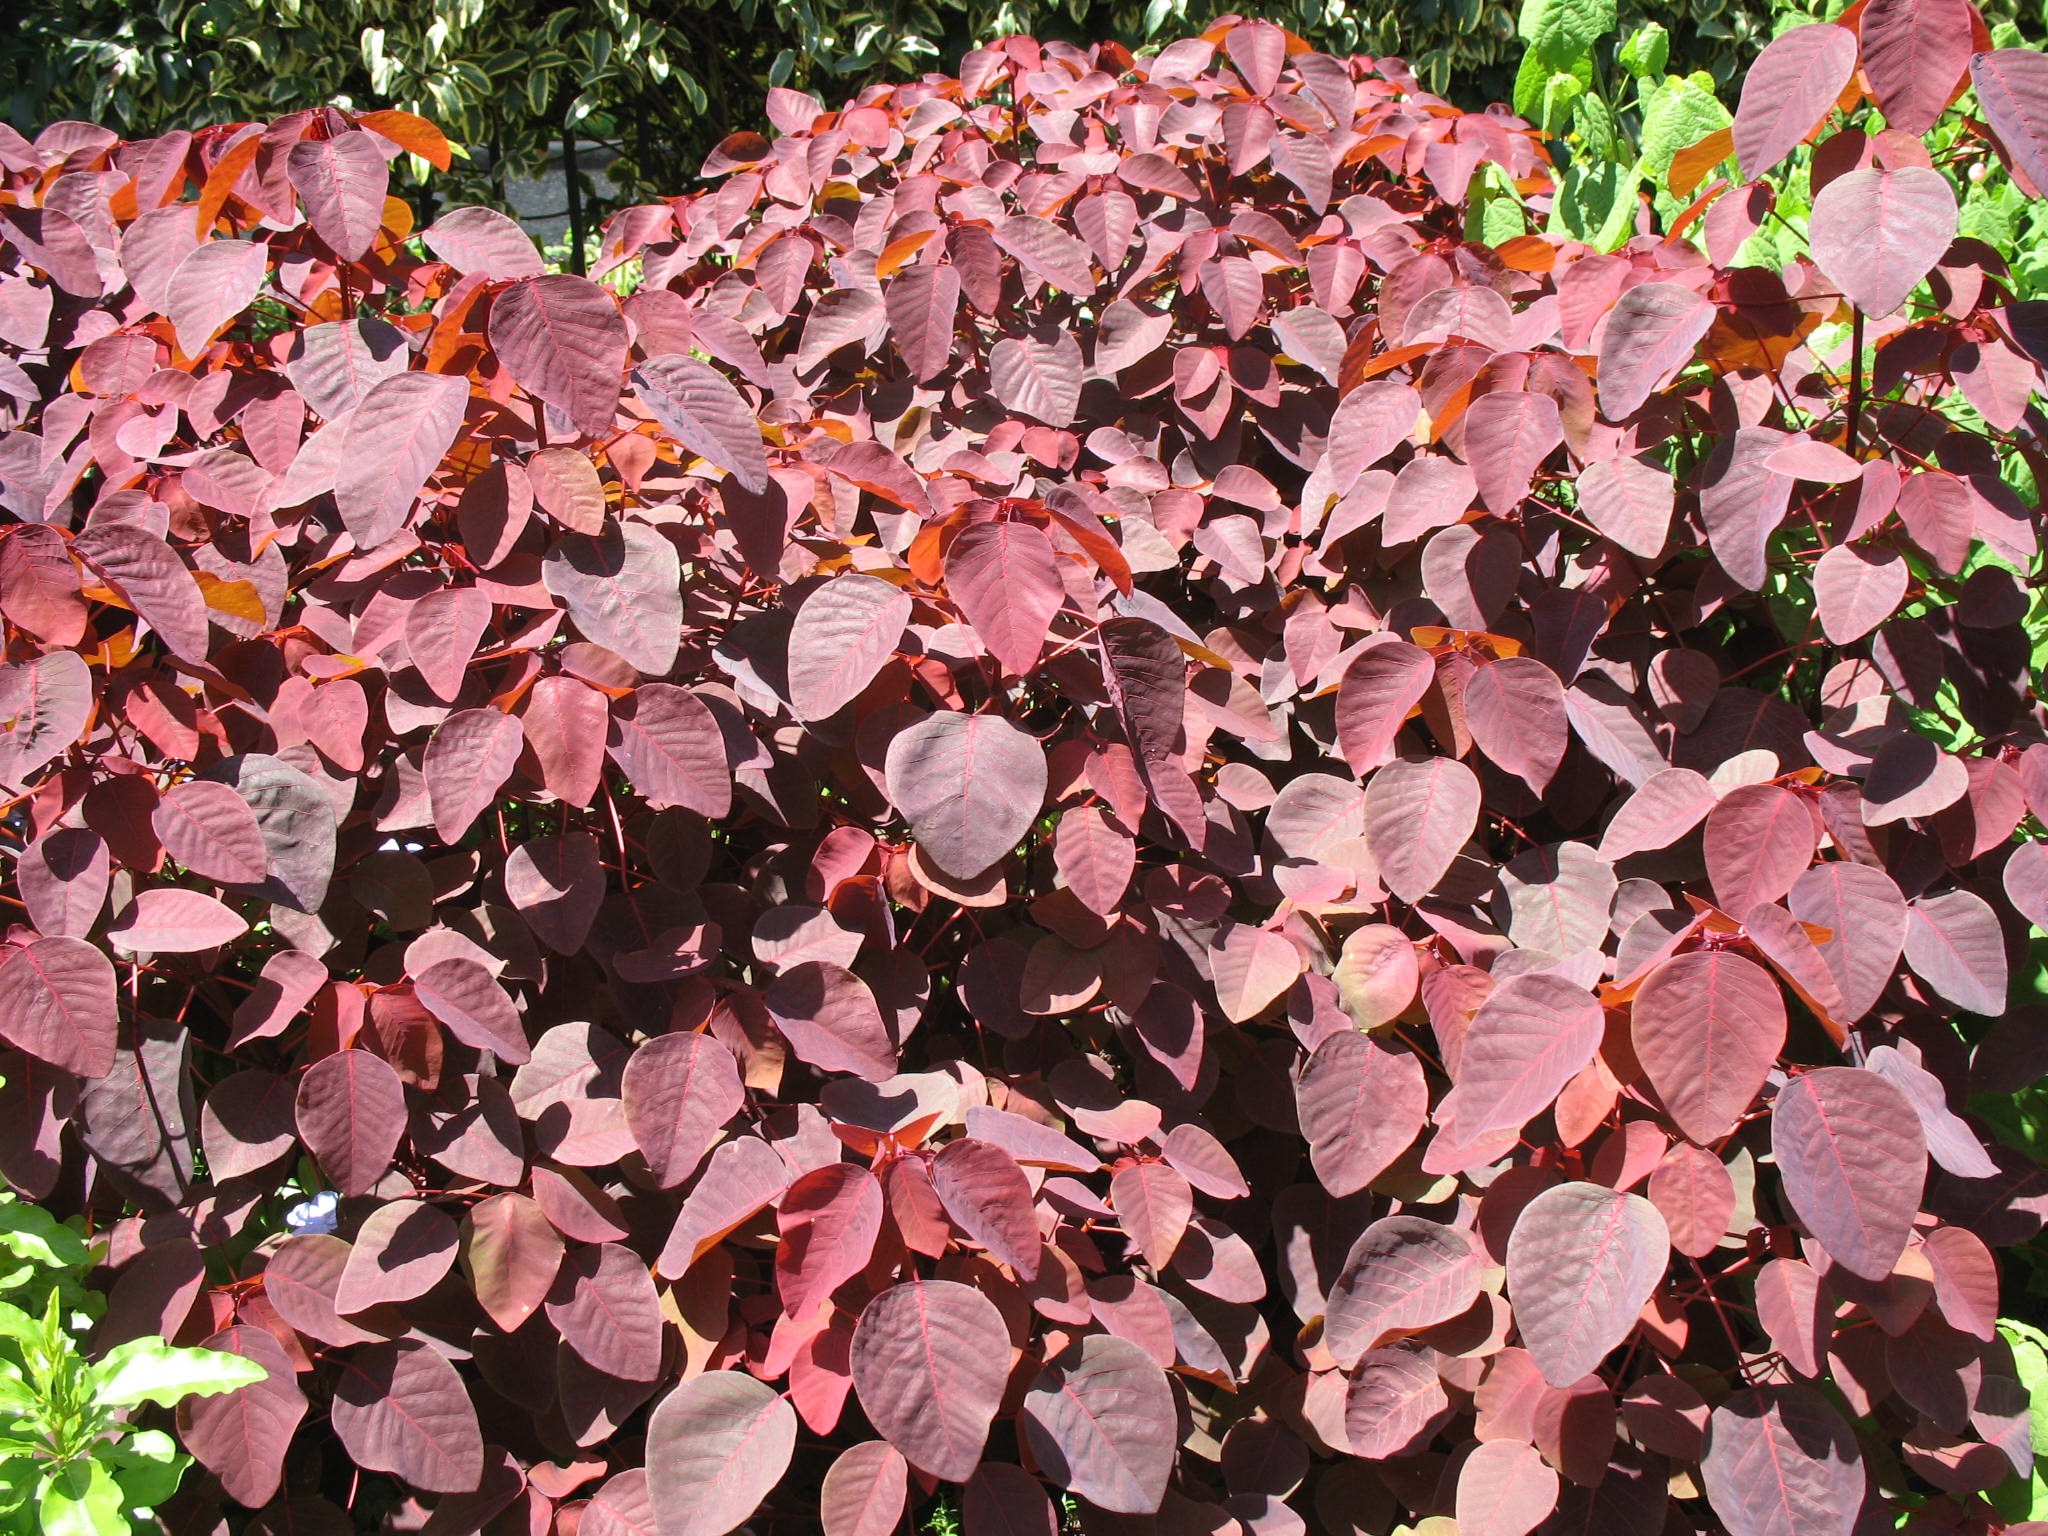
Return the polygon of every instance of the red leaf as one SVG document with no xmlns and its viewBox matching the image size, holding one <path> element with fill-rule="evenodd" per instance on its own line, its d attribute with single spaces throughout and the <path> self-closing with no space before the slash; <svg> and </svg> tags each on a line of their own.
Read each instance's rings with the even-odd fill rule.
<svg viewBox="0 0 2048 1536">
<path fill-rule="evenodd" d="M 1043 1246 L 1034 1207 L 1034 1191 L 1014 1157 L 1000 1146 L 968 1137 L 951 1141 L 930 1164 L 931 1182 L 949 1218 L 999 1261 L 1010 1266 L 1027 1283 L 1038 1277 Z"/>
<path fill-rule="evenodd" d="M 1845 28 L 1826 23 L 1792 27 L 1768 44 L 1746 73 L 1732 134 L 1742 178 L 1752 182 L 1771 170 L 1822 123 L 1856 70 L 1857 36 Z"/>
<path fill-rule="evenodd" d="M 965 1481 L 977 1465 L 1009 1374 L 1011 1355 L 1007 1331 L 993 1303 L 971 1287 L 950 1281 L 922 1280 L 895 1285 L 868 1302 L 855 1329 L 851 1362 L 855 1390 L 870 1421 L 917 1469 L 953 1481 Z"/>
<path fill-rule="evenodd" d="M 342 1363 L 331 1410 L 332 1426 L 352 1460 L 366 1469 L 389 1472 L 415 1488 L 428 1492 L 461 1493 L 474 1489 L 483 1473 L 483 1447 L 475 1411 L 453 1366 L 428 1345 L 411 1339 L 360 1347 Z"/>
<path fill-rule="evenodd" d="M 1907 165 L 1896 170 L 1874 167 L 1850 172 L 1828 183 L 1815 197 L 1811 218 L 1813 257 L 1823 271 L 1838 283 L 1848 298 L 1868 315 L 1883 316 L 1896 311 L 1947 250 L 1957 231 L 1960 210 L 1946 176 L 1929 168 Z"/>
<path fill-rule="evenodd" d="M 1927 1155 L 1918 1117 L 1901 1090 L 1879 1075 L 1861 1068 L 1827 1067 L 1793 1078 L 1777 1096 L 1771 1125 L 1773 1150 L 1793 1210 L 1835 1261 L 1868 1281 L 1882 1281 L 1890 1275 L 1909 1235 L 1925 1179 Z"/>
<path fill-rule="evenodd" d="M 347 1196 L 366 1193 L 388 1170 L 405 1126 L 406 1111 L 401 1080 L 389 1064 L 365 1051 L 347 1048 L 312 1064 L 299 1084 L 296 1113 L 300 1135 L 338 1191 Z"/>
<path fill-rule="evenodd" d="M 597 437 L 609 432 L 617 416 L 621 380 L 628 358 L 628 333 L 616 299 L 598 284 L 571 274 L 555 274 L 519 280 L 493 298 L 487 325 L 490 344 L 513 379 L 534 396 L 560 409 L 583 435 Z"/>
<path fill-rule="evenodd" d="M 411 1301 L 429 1291 L 454 1264 L 458 1243 L 457 1227 L 444 1213 L 421 1201 L 391 1201 L 370 1214 L 356 1234 L 333 1301 L 338 1313 L 356 1314 L 382 1303 Z"/>
<path fill-rule="evenodd" d="M 886 777 L 890 798 L 908 821 L 922 851 L 942 872 L 970 880 L 998 862 L 1016 846 L 1037 816 L 1045 794 L 1047 771 L 1043 750 L 1032 736 L 1001 716 L 939 712 L 896 734 L 888 747 Z"/>
<path fill-rule="evenodd" d="M 344 262 L 358 262 L 371 250 L 382 222 L 389 179 L 388 164 L 367 133 L 357 129 L 320 139 L 302 140 L 291 145 L 286 158 L 288 178 L 300 198 L 315 233 Z"/>
<path fill-rule="evenodd" d="M 1411 1145 L 1421 1130 L 1428 1110 L 1428 1088 L 1419 1062 L 1410 1053 L 1389 1051 L 1358 1031 L 1343 1030 L 1322 1041 L 1303 1068 L 1295 1092 L 1297 1112 L 1317 1177 L 1332 1196 L 1343 1197 L 1365 1189 Z"/>
<path fill-rule="evenodd" d="M 656 1406 L 647 1429 L 647 1477 L 650 1502 L 663 1528 L 662 1511 L 687 1512 L 689 1530 L 702 1536 L 723 1536 L 745 1522 L 781 1479 L 793 1454 L 798 1425 L 790 1404 L 771 1387 L 741 1372 L 717 1369 L 680 1384 Z"/>
<path fill-rule="evenodd" d="M 278 1342 L 261 1327 L 236 1324 L 206 1338 L 198 1346 L 252 1360 L 268 1373 L 265 1379 L 223 1394 L 185 1399 L 177 1408 L 178 1437 L 186 1449 L 220 1479 L 229 1497 L 251 1509 L 268 1505 L 279 1489 L 285 1457 L 296 1429 L 308 1411 L 308 1401 L 297 1384 L 291 1362 Z"/>
<path fill-rule="evenodd" d="M 6 951 L 0 962 L 0 1034 L 11 1044 L 44 1061 L 85 1078 L 102 1078 L 112 1070 L 117 1044 L 119 1009 L 114 968 L 101 951 L 77 938 L 45 937 Z"/>
<path fill-rule="evenodd" d="M 826 1472 L 819 1494 L 819 1515 L 825 1536 L 891 1536 L 902 1518 L 908 1494 L 908 1466 L 901 1454 L 885 1442 L 870 1440 L 844 1449 Z"/>
<path fill-rule="evenodd" d="M 479 1202 L 465 1214 L 460 1233 L 460 1260 L 479 1304 L 502 1332 L 513 1333 L 542 1305 L 554 1283 L 564 1252 L 563 1241 L 535 1201 L 520 1193 L 499 1192 Z"/>
<path fill-rule="evenodd" d="M 1517 1130 L 1548 1105 L 1592 1059 L 1604 1032 L 1604 1013 L 1599 1002 L 1577 983 L 1553 971 L 1510 976 L 1477 1008 L 1460 1048 L 1455 1087 L 1438 1108 L 1437 1119 L 1467 1142 L 1488 1132 Z"/>
<path fill-rule="evenodd" d="M 650 359 L 632 372 L 633 391 L 668 434 L 683 446 L 731 475 L 746 490 L 761 494 L 768 487 L 768 468 L 759 426 L 754 410 L 734 386 L 708 365 L 685 354 L 668 354 Z M 609 428 L 609 415 L 603 425 L 590 429 L 594 437 Z M 593 385 L 593 413 L 597 410 Z"/>
<path fill-rule="evenodd" d="M 802 720 L 828 719 L 859 695 L 896 651 L 913 608 L 908 593 L 871 575 L 847 574 L 815 588 L 798 611 L 789 639 L 789 695 L 795 715 Z"/>
<path fill-rule="evenodd" d="M 776 1255 L 777 1285 L 785 1313 L 802 1323 L 809 1323 L 832 1293 L 867 1266 L 882 1227 L 883 1199 L 881 1186 L 872 1173 L 857 1164 L 836 1161 L 801 1175 L 784 1193 L 776 1214 L 780 1240 Z"/>
<path fill-rule="evenodd" d="M 625 1116 L 648 1167 L 660 1187 L 672 1188 L 688 1179 L 717 1142 L 727 1122 L 745 1106 L 745 1094 L 737 1063 L 728 1049 L 703 1036 L 675 1033 L 658 1036 L 639 1047 L 628 1061 L 620 1084 Z"/>
<path fill-rule="evenodd" d="M 1366 789 L 1365 838 L 1386 887 L 1403 900 L 1414 904 L 1433 890 L 1476 827 L 1482 797 L 1479 783 L 1471 770 L 1457 760 L 1441 758 L 1403 758 L 1376 771 Z"/>
<path fill-rule="evenodd" d="M 1711 326 L 1717 313 L 1712 302 L 1693 290 L 1670 282 L 1649 282 L 1630 288 L 1616 303 L 1607 320 L 1599 348 L 1598 380 L 1601 412 L 1610 421 L 1620 422 L 1637 413 L 1652 394 L 1666 387 L 1693 359 L 1694 350 Z"/>
<path fill-rule="evenodd" d="M 605 747 L 626 777 L 653 807 L 679 806 L 709 818 L 721 818 L 731 810 L 733 781 L 723 734 L 707 705 L 691 691 L 663 683 L 645 683 L 633 692 L 629 712 L 614 711 Z"/>
<path fill-rule="evenodd" d="M 1987 120 L 2007 158 L 2031 186 L 2036 196 L 2048 191 L 2048 58 L 2037 49 L 2016 47 L 1975 54 L 1970 61 L 1970 76 Z"/>
<path fill-rule="evenodd" d="M 1366 1353 L 1402 1335 L 1413 1334 L 1459 1316 L 1477 1299 L 1487 1262 L 1463 1232 L 1412 1215 L 1389 1215 L 1372 1224 L 1354 1243 L 1329 1294 L 1324 1325 L 1324 1345 L 1341 1366 L 1350 1368 Z"/>
<path fill-rule="evenodd" d="M 1507 1247 L 1508 1288 L 1523 1341 L 1551 1386 L 1568 1387 L 1590 1372 L 1627 1337 L 1668 1266 L 1669 1241 L 1664 1219 L 1647 1199 L 1585 1183 L 1568 1183 L 1546 1190 L 1522 1209 Z"/>
<path fill-rule="evenodd" d="M 1796 1385 L 1740 1389 L 1712 1412 L 1700 1469 L 1708 1500 L 1733 1536 L 1797 1536 L 1849 1530 L 1865 1497 L 1865 1476 L 1854 1434 L 1819 1394 Z"/>
<path fill-rule="evenodd" d="M 1355 775 L 1363 776 L 1391 761 L 1395 753 L 1395 737 L 1408 715 L 1419 704 L 1436 676 L 1429 654 L 1402 640 L 1366 646 L 1348 667 L 1339 686 L 1336 710 L 1337 733 L 1345 761 Z"/>
<path fill-rule="evenodd" d="M 1023 677 L 1036 667 L 1052 621 L 1065 602 L 1066 590 L 1060 578 L 1053 545 L 1041 530 L 1026 522 L 984 522 L 965 527 L 945 550 L 944 567 L 947 588 L 985 645 L 1007 671 Z"/>
<path fill-rule="evenodd" d="M 1636 1054 L 1676 1127 L 1702 1146 L 1725 1137 L 1754 1101 L 1786 1040 L 1787 1020 L 1781 993 L 1769 972 L 1737 954 L 1720 951 L 1697 951 L 1666 959 L 1649 972 L 1636 991 L 1631 1012 L 1631 1032 Z"/>
<path fill-rule="evenodd" d="M 1035 1459 L 1055 1481 L 1095 1506 L 1115 1513 L 1151 1514 L 1163 1503 L 1179 1435 L 1173 1393 L 1162 1370 L 1136 1345 L 1123 1339 L 1091 1334 L 1049 1361 L 1023 1399 L 1021 1425 Z"/>
<path fill-rule="evenodd" d="M 1500 767 L 1524 779 L 1540 795 L 1547 789 L 1565 754 L 1570 739 L 1564 691 L 1558 675 L 1540 661 L 1527 657 L 1513 657 L 1484 663 L 1466 680 L 1464 694 L 1465 719 L 1475 744 Z"/>
<path fill-rule="evenodd" d="M 1455 1505 L 1457 1527 L 1462 1536 L 1525 1536 L 1544 1520 L 1556 1506 L 1560 1479 L 1530 1445 L 1515 1440 L 1495 1440 L 1482 1443 L 1460 1468 Z"/>
<path fill-rule="evenodd" d="M 1463 417 L 1464 445 L 1462 456 L 1472 467 L 1482 501 L 1496 515 L 1508 515 L 1527 497 L 1536 471 L 1565 438 L 1556 401 L 1550 395 L 1501 390 L 1474 400 Z"/>
</svg>

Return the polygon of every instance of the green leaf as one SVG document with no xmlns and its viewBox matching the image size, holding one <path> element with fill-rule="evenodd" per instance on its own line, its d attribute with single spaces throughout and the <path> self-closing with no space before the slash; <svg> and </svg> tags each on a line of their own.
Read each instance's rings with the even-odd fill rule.
<svg viewBox="0 0 2048 1536">
<path fill-rule="evenodd" d="M 1637 190 L 1641 177 L 1641 165 L 1625 165 L 1618 160 L 1577 159 L 1560 178 L 1559 191 L 1554 199 L 1549 230 L 1571 236 L 1604 251 L 1618 248 L 1632 232 L 1638 204 Z"/>
<path fill-rule="evenodd" d="M 10 1197 L 0 1201 L 0 1247 L 20 1257 L 53 1267 L 82 1268 L 90 1260 L 90 1248 L 84 1239 L 41 1207 L 22 1203 Z"/>
<path fill-rule="evenodd" d="M 2011 1348 L 2020 1380 L 2030 1396 L 2032 1445 L 2037 1456 L 2048 1456 L 2048 1337 L 2026 1323 L 2002 1317 L 1997 1326 Z"/>
<path fill-rule="evenodd" d="M 218 1351 L 175 1347 L 158 1337 L 146 1337 L 119 1345 L 91 1370 L 94 1398 L 107 1407 L 126 1407 L 149 1401 L 168 1407 L 191 1395 L 213 1396 L 266 1379 L 267 1371 L 255 1362 Z"/>
<path fill-rule="evenodd" d="M 1518 20 L 1518 34 L 1538 52 L 1552 69 L 1565 70 L 1588 55 L 1594 42 L 1616 27 L 1617 13 L 1614 0 L 1525 0 Z"/>
<path fill-rule="evenodd" d="M 1732 123 L 1732 116 L 1714 95 L 1710 86 L 1703 87 L 1695 77 L 1670 77 L 1645 106 L 1641 139 L 1643 172 L 1660 184 L 1677 153 Z"/>
<path fill-rule="evenodd" d="M 1606 102 L 1599 95 L 1581 95 L 1572 105 L 1571 117 L 1574 130 L 1579 137 L 1581 153 L 1593 159 L 1606 160 L 1613 158 L 1617 149 L 1617 138 L 1614 117 Z"/>
<path fill-rule="evenodd" d="M 43 1536 L 127 1536 L 128 1522 L 124 1515 L 121 1491 L 110 1471 L 98 1460 L 74 1462 L 44 1482 L 38 1504 Z"/>
<path fill-rule="evenodd" d="M 192 1459 L 180 1452 L 174 1439 L 161 1430 L 144 1430 L 115 1445 L 101 1447 L 98 1453 L 110 1466 L 128 1507 L 154 1508 L 171 1498 Z"/>
<path fill-rule="evenodd" d="M 1623 43 L 1617 53 L 1617 63 L 1638 81 L 1657 79 L 1664 73 L 1669 54 L 1669 34 L 1663 26 L 1651 21 L 1642 26 Z"/>
</svg>

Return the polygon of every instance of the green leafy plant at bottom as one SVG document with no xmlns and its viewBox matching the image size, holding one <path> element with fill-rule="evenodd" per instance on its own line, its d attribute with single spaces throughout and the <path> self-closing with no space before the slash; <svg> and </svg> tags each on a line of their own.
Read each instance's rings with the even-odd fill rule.
<svg viewBox="0 0 2048 1536">
<path fill-rule="evenodd" d="M 81 1282 L 93 1254 L 85 1238 L 38 1207 L 0 1193 L 0 1339 L 0 1536 L 121 1536 L 175 1491 L 190 1460 L 169 1433 L 131 1424 L 131 1412 L 147 1403 L 169 1408 L 188 1396 L 223 1393 L 264 1378 L 261 1365 L 218 1351 L 176 1347 L 155 1335 L 121 1343 L 97 1360 L 89 1359 L 80 1341 L 104 1302 Z"/>
</svg>

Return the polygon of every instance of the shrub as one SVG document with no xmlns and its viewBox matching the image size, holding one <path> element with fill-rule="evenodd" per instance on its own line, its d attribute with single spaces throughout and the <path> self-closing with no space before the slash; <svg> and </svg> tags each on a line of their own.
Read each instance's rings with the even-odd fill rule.
<svg viewBox="0 0 2048 1536">
<path fill-rule="evenodd" d="M 148 1403 L 166 1408 L 239 1391 L 267 1378 L 265 1370 L 232 1350 L 175 1348 L 153 1334 L 126 1337 L 122 1317 L 103 1324 L 100 1361 L 87 1360 L 79 1339 L 105 1310 L 105 1299 L 81 1283 L 92 1256 L 85 1240 L 46 1211 L 0 1195 L 0 1330 L 0 1530 L 14 1536 L 123 1536 L 173 1494 L 190 1459 L 165 1430 L 132 1423 L 131 1411 Z"/>
<path fill-rule="evenodd" d="M 2007 1006 L 2044 908 L 2044 746 L 2031 650 L 2041 313 L 2008 297 L 1915 137 L 1972 78 L 1980 143 L 2037 189 L 2048 174 L 2041 56 L 1967 53 L 1941 7 L 1889 4 L 1775 43 L 1723 138 L 1685 149 L 1708 186 L 1665 233 L 1639 201 L 1619 252 L 1543 232 L 1561 192 L 1526 121 L 1440 102 L 1390 62 L 1329 58 L 1256 21 L 1139 57 L 1014 39 L 835 111 L 790 90 L 712 156 L 710 191 L 620 213 L 593 280 L 553 273 L 502 215 L 459 209 L 414 238 L 386 162 L 440 143 L 417 119 L 326 110 L 127 145 L 76 124 L 3 145 L 12 433 L 0 441 L 0 570 L 20 924 L 0 970 L 0 1173 L 109 1227 L 113 1303 L 179 1341 L 228 1330 L 269 1375 L 182 1427 L 212 1479 L 181 1494 L 175 1524 L 214 1530 L 229 1499 L 270 1530 L 357 1526 L 721 1536 L 755 1514 L 881 1533 L 948 1482 L 966 1533 L 1052 1529 L 1061 1491 L 1086 1527 L 1366 1531 L 1452 1514 L 1466 1536 L 1532 1529 L 1979 1530 L 2029 1505 L 2025 1367 L 1999 1335 L 1995 1249 L 2039 1231 L 2038 1168 L 1984 1138 L 1965 1101 L 2039 1076 L 2038 1011 Z M 1813 136 L 1813 255 L 1734 267 L 1790 152 Z"/>
</svg>

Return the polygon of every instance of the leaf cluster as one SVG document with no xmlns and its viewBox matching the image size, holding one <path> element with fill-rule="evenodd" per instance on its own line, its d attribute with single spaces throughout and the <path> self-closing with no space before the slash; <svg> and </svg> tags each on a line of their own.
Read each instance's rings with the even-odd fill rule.
<svg viewBox="0 0 2048 1536">
<path fill-rule="evenodd" d="M 460 207 L 416 231 L 392 168 L 452 151 L 420 117 L 325 108 L 129 141 L 77 122 L 0 142 L 0 508 L 10 926 L 0 961 L 0 1173 L 108 1233 L 114 1296 L 153 1333 L 243 1357 L 263 1378 L 179 1409 L 179 1435 L 210 1476 L 178 1497 L 178 1521 L 346 1524 L 721 1536 L 762 1515 L 878 1533 L 951 1484 L 964 1535 L 1079 1522 L 1375 1532 L 1455 1517 L 1461 1531 L 1992 1529 L 2032 1500 L 2026 1359 L 1999 1329 L 1998 1250 L 2040 1232 L 2039 1165 L 1992 1140 L 1970 1103 L 2041 1077 L 2040 1014 L 2012 984 L 2048 920 L 2048 733 L 2034 648 L 2048 321 L 1960 221 L 1956 165 L 1988 156 L 2031 198 L 2048 176 L 2048 56 L 1970 47 L 1976 13 L 1928 0 L 1875 1 L 1774 41 L 1727 124 L 1671 151 L 1669 217 L 1631 185 L 1612 242 L 1573 224 L 1553 140 L 1510 110 L 1462 111 L 1394 61 L 1326 55 L 1272 22 L 1235 20 L 1142 54 L 1013 38 L 837 107 L 787 87 L 707 158 L 707 190 L 627 207 L 608 223 L 593 278 L 552 272 L 509 218 Z M 1791 177 L 1811 196 L 1807 241 L 1767 267 L 1738 260 Z M 332 1192 L 334 1231 L 277 1221 L 286 1184 Z M 1943 161 L 1884 116 L 1950 126 Z"/>
<path fill-rule="evenodd" d="M 83 1285 L 92 1255 L 84 1239 L 49 1213 L 10 1194 L 0 1197 L 0 1244 L 12 1266 L 0 1278 L 0 1531 L 68 1536 L 123 1536 L 171 1496 L 190 1461 L 168 1432 L 129 1423 L 130 1411 L 147 1404 L 173 1408 L 186 1399 L 231 1393 L 263 1378 L 259 1367 L 213 1350 L 176 1348 L 154 1334 L 119 1340 L 93 1360 L 80 1342 L 105 1300 Z"/>
</svg>

